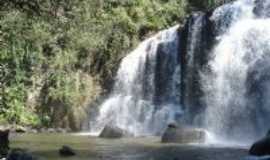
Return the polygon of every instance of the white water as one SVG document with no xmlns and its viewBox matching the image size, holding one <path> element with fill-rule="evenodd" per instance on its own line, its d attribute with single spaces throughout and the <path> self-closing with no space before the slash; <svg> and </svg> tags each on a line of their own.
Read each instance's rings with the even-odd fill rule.
<svg viewBox="0 0 270 160">
<path fill-rule="evenodd" d="M 219 42 L 214 49 L 213 58 L 208 65 L 213 70 L 211 74 L 201 75 L 205 85 L 205 91 L 207 106 L 205 118 L 206 120 L 206 128 L 210 131 L 221 137 L 228 137 L 247 142 L 247 140 L 251 141 L 265 133 L 265 130 L 269 129 L 269 116 L 262 115 L 258 110 L 263 110 L 266 114 L 270 113 L 270 82 L 266 80 L 262 81 L 266 84 L 261 84 L 261 95 L 249 95 L 249 85 L 252 85 L 269 73 L 270 65 L 270 19 L 263 16 L 260 18 L 254 15 L 253 11 L 255 7 L 255 0 L 240 0 L 232 4 L 217 9 L 212 17 L 215 22 L 226 15 L 231 14 L 229 22 L 225 19 L 221 25 L 222 34 L 218 38 Z M 262 3 L 267 6 L 270 1 L 266 1 Z M 253 102 L 262 101 L 261 105 Z M 266 14 L 263 9 L 261 14 Z M 249 79 L 253 76 L 252 81 Z"/>
<path fill-rule="evenodd" d="M 215 10 L 210 20 L 215 24 L 215 28 L 218 35 L 216 38 L 217 42 L 212 51 L 211 57 L 209 60 L 209 72 L 202 71 L 200 83 L 203 88 L 206 107 L 203 113 L 198 113 L 199 121 L 204 121 L 203 126 L 207 131 L 208 143 L 235 145 L 240 141 L 245 145 L 259 137 L 263 136 L 270 127 L 270 57 L 270 21 L 269 17 L 270 0 L 257 0 L 260 4 L 256 4 L 255 0 L 239 0 L 235 2 L 221 7 Z M 96 120 L 92 122 L 91 129 L 91 134 L 97 134 L 102 130 L 105 125 L 113 125 L 123 129 L 137 136 L 146 135 L 157 135 L 162 133 L 168 124 L 172 122 L 181 123 L 183 116 L 189 116 L 188 112 L 194 112 L 189 106 L 185 106 L 185 113 L 182 111 L 180 99 L 181 95 L 186 93 L 181 93 L 181 70 L 179 44 L 180 38 L 178 33 L 179 25 L 163 31 L 143 42 L 136 49 L 123 59 L 117 74 L 113 90 L 110 96 L 101 106 Z M 205 15 L 198 14 L 194 19 L 194 24 L 189 29 L 187 50 L 188 59 L 186 63 L 189 67 L 185 77 L 198 73 L 193 71 L 189 72 L 190 68 L 197 69 L 195 66 L 198 61 L 195 53 L 200 52 L 200 45 L 204 30 L 201 28 L 205 26 Z M 192 87 L 188 92 L 196 92 Z M 191 78 L 190 83 L 194 83 Z M 193 95 L 189 93 L 187 96 Z"/>
<path fill-rule="evenodd" d="M 152 135 L 159 134 L 164 130 L 168 123 L 175 121 L 175 114 L 181 114 L 181 108 L 179 102 L 175 101 L 179 91 L 175 88 L 180 84 L 180 67 L 178 61 L 178 45 L 179 41 L 177 32 L 179 27 L 175 26 L 167 30 L 162 31 L 153 37 L 144 41 L 132 52 L 126 57 L 123 60 L 118 71 L 113 91 L 109 98 L 101 106 L 98 117 L 91 128 L 91 132 L 99 133 L 105 125 L 113 125 L 123 129 L 137 136 L 144 135 Z M 174 99 L 171 101 L 166 101 L 159 104 L 155 104 L 156 98 L 161 99 L 165 96 L 154 97 L 159 94 L 155 89 L 159 87 L 156 83 L 158 76 L 158 71 L 162 72 L 166 72 L 167 69 L 169 73 L 167 75 L 162 73 L 160 74 L 167 77 L 165 78 L 170 80 L 166 83 L 166 89 L 162 94 L 167 93 L 165 99 Z M 166 63 L 158 64 L 158 56 Z M 162 55 L 157 55 L 159 49 L 161 54 Z"/>
</svg>

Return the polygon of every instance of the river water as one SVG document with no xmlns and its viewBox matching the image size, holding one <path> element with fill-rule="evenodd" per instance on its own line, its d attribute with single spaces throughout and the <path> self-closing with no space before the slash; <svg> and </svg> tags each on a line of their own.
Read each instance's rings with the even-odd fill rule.
<svg viewBox="0 0 270 160">
<path fill-rule="evenodd" d="M 73 160 L 240 160 L 247 156 L 247 147 L 239 147 L 211 145 L 199 145 L 191 144 L 187 145 L 173 144 L 162 144 L 159 137 L 150 137 L 115 139 L 102 139 L 86 135 L 64 134 L 25 134 L 21 135 L 18 135 L 11 138 L 11 148 L 25 148 L 42 159 L 51 160 L 62 160 L 66 159 Z M 68 145 L 76 150 L 77 155 L 69 158 L 58 156 L 58 150 L 63 145 Z"/>
</svg>

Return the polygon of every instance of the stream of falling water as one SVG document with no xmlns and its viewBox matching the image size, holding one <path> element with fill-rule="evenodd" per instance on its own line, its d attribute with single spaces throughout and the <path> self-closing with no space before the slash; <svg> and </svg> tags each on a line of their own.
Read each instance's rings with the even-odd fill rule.
<svg viewBox="0 0 270 160">
<path fill-rule="evenodd" d="M 163 31 L 141 43 L 137 48 L 123 59 L 116 77 L 114 87 L 109 97 L 101 106 L 97 117 L 91 124 L 91 132 L 100 132 L 105 125 L 113 125 L 129 132 L 136 136 L 147 135 L 161 135 L 168 123 L 174 123 L 183 124 L 187 118 L 190 125 L 202 127 L 217 138 L 234 140 L 251 141 L 263 135 L 270 127 L 270 26 L 270 0 L 239 0 L 218 8 L 210 15 L 201 12 L 193 14 L 186 25 L 182 28 L 176 26 Z"/>
<path fill-rule="evenodd" d="M 94 123 L 93 122 L 92 130 L 98 132 L 106 125 L 112 125 L 123 129 L 137 136 L 142 135 L 149 135 L 160 134 L 165 128 L 167 124 L 176 120 L 175 117 L 182 113 L 179 100 L 180 72 L 180 67 L 178 53 L 178 36 L 177 32 L 180 26 L 176 26 L 166 30 L 162 31 L 153 37 L 142 42 L 134 51 L 124 58 L 117 73 L 116 80 L 113 91 L 110 96 L 101 106 L 98 117 Z"/>
<path fill-rule="evenodd" d="M 269 7 L 269 1 L 240 0 L 232 4 L 217 9 L 212 16 L 213 20 L 217 20 L 226 16 L 231 15 L 228 20 L 224 20 L 222 29 L 227 28 L 225 32 L 218 37 L 218 44 L 214 47 L 213 58 L 209 63 L 211 70 L 211 74 L 202 75 L 205 85 L 205 95 L 207 104 L 207 108 L 205 116 L 206 122 L 206 128 L 221 137 L 238 140 L 247 141 L 251 141 L 257 137 L 264 135 L 269 128 L 270 116 L 270 98 L 269 100 L 270 92 L 270 62 L 270 20 L 267 16 L 267 6 Z M 256 11 L 259 4 L 261 10 Z"/>
</svg>

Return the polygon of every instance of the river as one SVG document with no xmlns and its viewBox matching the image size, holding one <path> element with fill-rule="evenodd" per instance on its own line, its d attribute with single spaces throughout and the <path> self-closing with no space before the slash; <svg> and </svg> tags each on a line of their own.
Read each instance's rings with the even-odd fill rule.
<svg viewBox="0 0 270 160">
<path fill-rule="evenodd" d="M 62 160 L 66 159 L 73 160 L 242 160 L 247 154 L 247 147 L 222 146 L 218 145 L 190 144 L 183 145 L 179 144 L 162 144 L 159 137 L 146 137 L 134 138 L 112 139 L 102 139 L 88 135 L 66 134 L 24 134 L 20 135 L 12 136 L 11 141 L 11 148 L 25 148 L 42 159 L 53 160 Z M 69 158 L 59 156 L 58 150 L 63 145 L 67 145 L 75 149 L 77 155 Z"/>
</svg>

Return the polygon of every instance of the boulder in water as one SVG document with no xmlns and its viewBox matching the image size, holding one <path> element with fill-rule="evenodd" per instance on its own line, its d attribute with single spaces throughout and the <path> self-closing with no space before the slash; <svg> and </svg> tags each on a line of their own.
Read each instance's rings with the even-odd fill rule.
<svg viewBox="0 0 270 160">
<path fill-rule="evenodd" d="M 249 151 L 250 156 L 251 155 L 258 156 L 263 156 L 270 155 L 270 139 L 269 130 L 265 138 L 262 139 L 254 143 L 251 147 Z"/>
<path fill-rule="evenodd" d="M 126 136 L 130 136 L 130 134 L 122 129 L 120 128 L 119 127 L 106 125 L 103 129 L 99 136 L 99 137 L 104 138 L 121 138 Z"/>
<path fill-rule="evenodd" d="M 0 157 L 5 156 L 8 154 L 9 146 L 9 130 L 0 130 Z"/>
<path fill-rule="evenodd" d="M 7 159 L 8 160 L 37 160 L 38 158 L 34 156 L 29 152 L 23 149 L 19 149 L 20 148 L 16 149 L 12 149 L 10 153 L 8 154 Z"/>
<path fill-rule="evenodd" d="M 173 123 L 169 123 L 171 124 L 168 124 L 168 128 L 175 128 L 176 130 L 177 126 L 177 125 Z"/>
<path fill-rule="evenodd" d="M 206 135 L 205 131 L 201 129 L 195 128 L 178 127 L 170 124 L 164 133 L 162 137 L 162 142 L 165 143 L 202 143 L 205 141 Z"/>
<path fill-rule="evenodd" d="M 67 146 L 62 146 L 62 147 L 59 151 L 59 153 L 60 155 L 65 157 L 74 156 L 77 154 L 75 152 L 71 147 Z"/>
</svg>

